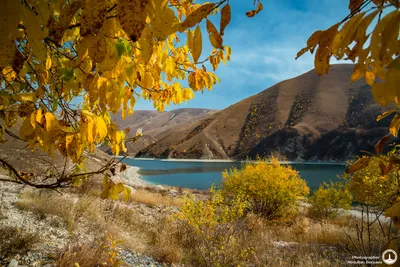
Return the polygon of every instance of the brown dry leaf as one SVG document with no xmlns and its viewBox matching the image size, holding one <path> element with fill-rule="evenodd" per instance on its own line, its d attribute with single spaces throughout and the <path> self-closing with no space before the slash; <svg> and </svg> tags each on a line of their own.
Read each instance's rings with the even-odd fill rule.
<svg viewBox="0 0 400 267">
<path fill-rule="evenodd" d="M 370 158 L 368 157 L 362 157 L 356 161 L 350 166 L 349 166 L 345 172 L 347 174 L 353 173 L 359 170 L 363 169 L 367 167 L 370 161 Z"/>
<path fill-rule="evenodd" d="M 391 135 L 389 134 L 387 135 L 386 135 L 379 140 L 374 146 L 375 151 L 378 155 L 379 154 L 383 151 L 383 149 L 386 143 L 391 137 Z"/>
<path fill-rule="evenodd" d="M 260 12 L 263 8 L 263 6 L 261 2 L 259 1 L 258 0 L 258 4 L 256 9 L 255 10 L 251 10 L 247 12 L 246 11 L 246 16 L 251 17 L 253 17 Z"/>
<path fill-rule="evenodd" d="M 349 7 L 350 11 L 353 12 L 361 6 L 363 2 L 363 0 L 350 0 Z"/>
<path fill-rule="evenodd" d="M 221 36 L 214 25 L 213 25 L 211 21 L 207 20 L 207 24 L 206 24 L 209 35 L 210 43 L 216 48 L 223 49 L 223 40 Z"/>
<path fill-rule="evenodd" d="M 220 35 L 222 36 L 224 35 L 224 31 L 226 27 L 230 22 L 231 18 L 231 8 L 229 4 L 227 4 L 222 8 L 221 12 L 220 29 Z"/>
</svg>

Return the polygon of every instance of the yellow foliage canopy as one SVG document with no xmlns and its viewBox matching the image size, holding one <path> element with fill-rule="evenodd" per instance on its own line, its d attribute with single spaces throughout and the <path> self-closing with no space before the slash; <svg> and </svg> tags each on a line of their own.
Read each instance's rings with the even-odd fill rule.
<svg viewBox="0 0 400 267">
<path fill-rule="evenodd" d="M 136 101 L 140 98 L 153 102 L 155 108 L 161 111 L 171 103 L 177 104 L 192 99 L 196 91 L 210 90 L 220 79 L 212 72 L 205 69 L 203 63 L 209 60 L 215 71 L 221 61 L 225 63 L 230 57 L 231 49 L 223 44 L 222 35 L 230 20 L 230 9 L 225 0 L 218 3 L 195 4 L 190 1 L 144 0 L 88 0 L 22 1 L 4 0 L 0 12 L 0 33 L 2 37 L 0 41 L 0 117 L 5 123 L 1 127 L 0 141 L 4 141 L 4 127 L 13 127 L 21 118 L 20 137 L 29 143 L 32 149 L 39 147 L 48 152 L 57 150 L 77 163 L 81 162 L 83 150 L 93 151 L 96 145 L 106 141 L 116 155 L 125 150 L 125 134 L 110 120 L 109 111 L 115 113 L 122 110 L 122 117 L 132 114 Z M 202 34 L 200 25 L 203 21 L 207 25 L 210 41 L 214 48 L 201 62 L 199 58 L 207 52 L 202 49 Z M 208 16 L 217 14 L 222 5 L 221 27 L 220 32 L 207 20 Z M 83 97 L 83 102 L 77 109 L 70 102 L 77 97 Z M 188 78 L 190 87 L 184 88 L 180 83 Z M 187 42 L 180 41 L 181 33 L 184 38 L 188 35 Z"/>
</svg>

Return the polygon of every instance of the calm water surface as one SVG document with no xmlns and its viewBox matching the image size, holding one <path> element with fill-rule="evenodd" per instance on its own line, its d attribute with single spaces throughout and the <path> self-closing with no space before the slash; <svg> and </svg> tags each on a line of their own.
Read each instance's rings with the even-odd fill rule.
<svg viewBox="0 0 400 267">
<path fill-rule="evenodd" d="M 162 160 L 124 159 L 123 161 L 129 165 L 135 166 L 140 168 L 139 173 L 142 179 L 150 183 L 155 184 L 184 187 L 194 189 L 208 189 L 212 185 L 220 185 L 222 178 L 222 173 L 225 169 L 229 169 L 233 167 L 241 167 L 241 162 L 196 162 L 176 161 Z M 318 163 L 314 164 L 306 163 L 292 163 L 291 165 L 299 172 L 301 177 L 307 181 L 308 186 L 312 189 L 316 188 L 324 181 L 339 181 L 338 175 L 341 176 L 345 169 L 345 165 L 328 164 Z"/>
</svg>

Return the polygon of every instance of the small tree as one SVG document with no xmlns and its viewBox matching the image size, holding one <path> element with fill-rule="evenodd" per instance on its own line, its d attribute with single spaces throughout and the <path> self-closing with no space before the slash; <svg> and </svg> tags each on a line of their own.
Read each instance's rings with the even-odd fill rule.
<svg viewBox="0 0 400 267">
<path fill-rule="evenodd" d="M 309 199 L 311 206 L 309 210 L 310 214 L 316 217 L 328 219 L 329 218 L 335 218 L 338 214 L 338 209 L 350 209 L 352 201 L 352 197 L 350 193 L 343 183 L 338 182 L 336 183 L 330 182 L 329 184 L 325 182 L 320 185 L 320 186 L 313 194 Z"/>
<path fill-rule="evenodd" d="M 281 165 L 277 159 L 273 158 L 270 160 L 260 160 L 255 163 L 246 163 L 240 170 L 233 168 L 230 172 L 226 171 L 223 174 L 223 192 L 230 196 L 235 196 L 243 194 L 245 199 L 248 203 L 249 210 L 268 218 L 273 218 L 284 217 L 294 213 L 296 200 L 305 196 L 309 193 L 309 189 L 306 184 L 305 180 L 301 179 L 297 171 L 290 166 Z"/>
</svg>

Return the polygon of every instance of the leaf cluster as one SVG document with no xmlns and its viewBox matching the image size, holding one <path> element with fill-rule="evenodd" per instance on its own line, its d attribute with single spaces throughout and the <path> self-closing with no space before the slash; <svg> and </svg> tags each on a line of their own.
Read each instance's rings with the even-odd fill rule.
<svg viewBox="0 0 400 267">
<path fill-rule="evenodd" d="M 1 122 L 0 141 L 6 142 L 5 133 L 7 128 L 20 127 L 19 138 L 29 143 L 32 149 L 38 147 L 49 153 L 56 151 L 78 163 L 82 161 L 83 151 L 93 152 L 96 146 L 106 142 L 115 155 L 125 151 L 126 134 L 110 118 L 109 112 L 115 113 L 121 110 L 123 118 L 132 113 L 137 100 L 141 98 L 153 102 L 155 108 L 161 111 L 171 103 L 178 104 L 193 98 L 196 91 L 209 89 L 220 80 L 213 72 L 207 70 L 203 63 L 211 61 L 214 72 L 222 60 L 225 64 L 230 58 L 231 49 L 223 44 L 223 33 L 230 21 L 230 7 L 226 0 L 216 3 L 195 4 L 191 1 L 175 1 L 153 0 L 92 0 L 18 1 L 6 0 L 1 11 L 0 33 L 3 37 L 0 41 L 0 116 Z M 203 54 L 200 24 L 206 19 L 208 37 L 214 48 L 208 57 L 199 62 L 199 57 Z M 207 17 L 218 13 L 218 7 L 224 4 L 219 30 Z M 77 98 L 84 100 L 78 107 L 74 103 Z M 182 81 L 189 79 L 189 87 L 182 86 Z M 187 42 L 180 41 L 185 37 Z"/>
<path fill-rule="evenodd" d="M 355 63 L 354 70 L 350 80 L 354 82 L 364 77 L 367 83 L 372 86 L 372 91 L 374 98 L 379 105 L 387 106 L 394 102 L 398 103 L 399 96 L 397 88 L 399 83 L 400 71 L 400 60 L 399 55 L 400 51 L 399 40 L 400 18 L 400 2 L 397 0 L 374 0 L 371 8 L 369 4 L 372 1 L 350 0 L 349 8 L 351 12 L 345 19 L 325 30 L 318 30 L 311 35 L 307 42 L 307 46 L 298 52 L 296 59 L 309 50 L 312 54 L 316 50 L 314 63 L 316 71 L 320 75 L 327 74 L 330 68 L 330 59 L 333 55 L 338 60 L 342 59 L 349 60 Z M 371 26 L 373 31 L 368 32 Z M 363 11 L 369 7 L 368 11 Z M 386 14 L 382 16 L 384 10 Z"/>
</svg>

